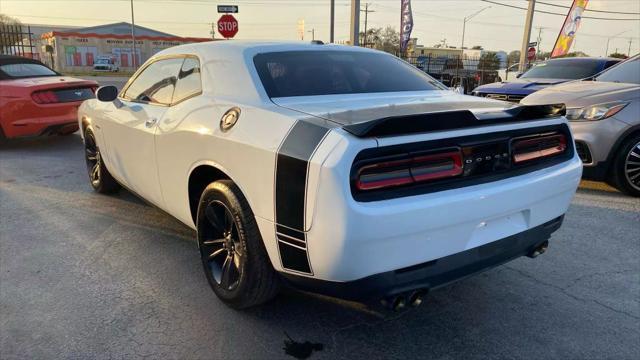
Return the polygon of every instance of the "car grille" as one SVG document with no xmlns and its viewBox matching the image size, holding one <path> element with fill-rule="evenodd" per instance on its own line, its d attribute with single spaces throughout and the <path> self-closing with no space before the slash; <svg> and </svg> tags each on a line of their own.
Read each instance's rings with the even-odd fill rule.
<svg viewBox="0 0 640 360">
<path fill-rule="evenodd" d="M 518 103 L 525 97 L 525 95 L 509 94 L 500 94 L 490 93 L 486 94 L 482 93 L 479 93 L 478 96 L 485 97 L 492 99 Z"/>
<path fill-rule="evenodd" d="M 575 143 L 576 147 L 576 151 L 582 162 L 588 164 L 592 163 L 592 157 L 588 147 L 586 144 L 580 141 L 576 141 Z"/>
</svg>

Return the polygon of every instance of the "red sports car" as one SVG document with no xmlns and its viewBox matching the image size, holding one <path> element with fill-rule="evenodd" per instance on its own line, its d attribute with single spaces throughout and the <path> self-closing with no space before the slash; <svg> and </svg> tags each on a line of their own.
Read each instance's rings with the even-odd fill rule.
<svg viewBox="0 0 640 360">
<path fill-rule="evenodd" d="M 30 136 L 59 134 L 63 135 L 72 133 L 78 130 L 77 109 L 84 100 L 94 97 L 94 93 L 98 86 L 96 82 L 63 76 L 36 60 L 14 56 L 0 55 L 0 139 Z"/>
</svg>

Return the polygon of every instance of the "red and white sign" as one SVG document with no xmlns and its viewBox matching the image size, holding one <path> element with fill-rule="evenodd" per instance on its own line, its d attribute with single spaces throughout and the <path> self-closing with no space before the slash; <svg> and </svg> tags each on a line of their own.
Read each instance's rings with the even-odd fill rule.
<svg viewBox="0 0 640 360">
<path fill-rule="evenodd" d="M 232 15 L 226 14 L 221 16 L 217 23 L 218 29 L 219 34 L 226 38 L 233 38 L 237 34 L 238 30 L 238 22 Z"/>
<path fill-rule="evenodd" d="M 535 59 L 536 53 L 536 48 L 534 47 L 529 47 L 527 51 L 527 59 L 530 61 Z"/>
</svg>

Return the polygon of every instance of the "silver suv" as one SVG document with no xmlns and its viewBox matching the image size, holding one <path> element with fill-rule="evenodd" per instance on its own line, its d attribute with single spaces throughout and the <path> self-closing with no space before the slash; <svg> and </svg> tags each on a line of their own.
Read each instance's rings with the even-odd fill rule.
<svg viewBox="0 0 640 360">
<path fill-rule="evenodd" d="M 637 55 L 589 79 L 562 84 L 539 91 L 524 98 L 521 103 L 527 105 L 557 103 L 565 103 L 567 107 L 567 116 L 575 138 L 577 150 L 584 164 L 583 178 L 607 182 L 621 191 L 634 196 L 640 196 L 640 55 Z"/>
</svg>

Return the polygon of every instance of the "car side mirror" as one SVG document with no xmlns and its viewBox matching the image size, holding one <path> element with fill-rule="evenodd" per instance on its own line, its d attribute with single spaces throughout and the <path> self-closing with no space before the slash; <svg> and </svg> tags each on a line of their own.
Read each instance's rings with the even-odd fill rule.
<svg viewBox="0 0 640 360">
<path fill-rule="evenodd" d="M 99 87 L 96 93 L 96 96 L 99 101 L 106 102 L 111 102 L 117 99 L 118 93 L 118 89 L 114 86 L 111 85 L 107 86 L 103 86 Z"/>
<path fill-rule="evenodd" d="M 518 73 L 516 76 L 516 78 L 520 78 L 523 74 L 524 73 Z"/>
</svg>

